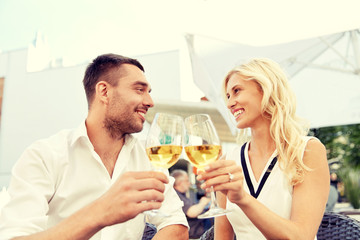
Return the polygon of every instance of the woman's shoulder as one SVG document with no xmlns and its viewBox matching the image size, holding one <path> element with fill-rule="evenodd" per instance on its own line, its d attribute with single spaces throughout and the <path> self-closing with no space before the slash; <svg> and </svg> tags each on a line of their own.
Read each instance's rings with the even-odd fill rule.
<svg viewBox="0 0 360 240">
<path fill-rule="evenodd" d="M 318 138 L 314 137 L 306 137 L 306 145 L 303 158 L 304 163 L 311 168 L 312 165 L 316 165 L 319 164 L 319 161 L 315 161 L 316 159 L 318 160 L 322 160 L 327 163 L 326 150 L 325 146 L 324 145 Z"/>
<path fill-rule="evenodd" d="M 322 150 L 320 149 L 324 150 L 325 148 L 324 144 L 317 138 L 313 136 L 304 136 L 303 139 L 305 141 L 306 145 L 306 150 Z"/>
<path fill-rule="evenodd" d="M 309 142 L 311 140 L 320 142 L 320 141 L 317 137 L 313 136 L 302 136 L 302 138 L 305 142 Z"/>
</svg>

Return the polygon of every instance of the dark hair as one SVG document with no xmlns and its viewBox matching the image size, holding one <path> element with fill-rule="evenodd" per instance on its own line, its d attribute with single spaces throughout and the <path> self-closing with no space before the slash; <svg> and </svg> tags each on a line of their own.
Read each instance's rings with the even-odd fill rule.
<svg viewBox="0 0 360 240">
<path fill-rule="evenodd" d="M 89 108 L 95 91 L 95 86 L 100 79 L 105 81 L 114 86 L 118 84 L 111 78 L 106 77 L 111 70 L 119 68 L 123 64 L 131 64 L 136 66 L 144 72 L 144 69 L 140 62 L 135 59 L 115 54 L 104 54 L 95 58 L 92 63 L 89 64 L 86 69 L 83 82 Z"/>
</svg>

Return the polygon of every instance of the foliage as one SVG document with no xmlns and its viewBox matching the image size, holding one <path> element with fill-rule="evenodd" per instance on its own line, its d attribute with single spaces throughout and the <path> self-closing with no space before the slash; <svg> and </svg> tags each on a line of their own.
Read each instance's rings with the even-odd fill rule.
<svg viewBox="0 0 360 240">
<path fill-rule="evenodd" d="M 320 139 L 325 146 L 327 150 L 327 154 L 328 160 L 338 159 L 341 164 L 344 165 L 355 168 L 360 169 L 360 123 L 355 125 L 349 125 L 329 127 L 314 129 L 311 130 L 310 134 L 315 136 Z"/>
<path fill-rule="evenodd" d="M 347 198 L 351 204 L 355 209 L 359 209 L 360 205 L 360 171 L 357 169 L 346 167 L 347 168 L 342 168 L 339 172 L 341 178 L 344 183 L 345 187 L 345 194 Z"/>
<path fill-rule="evenodd" d="M 360 208 L 360 124 L 349 125 L 329 127 L 317 129 L 312 129 L 309 135 L 313 135 L 320 139 L 327 149 L 327 155 L 329 163 L 335 163 L 340 167 L 338 170 L 335 168 L 340 179 L 344 184 L 346 197 L 355 209 Z"/>
</svg>

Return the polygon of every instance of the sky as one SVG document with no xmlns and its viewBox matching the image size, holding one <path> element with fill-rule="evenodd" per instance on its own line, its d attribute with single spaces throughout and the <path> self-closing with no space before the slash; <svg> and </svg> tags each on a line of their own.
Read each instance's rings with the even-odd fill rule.
<svg viewBox="0 0 360 240">
<path fill-rule="evenodd" d="M 165 1 L 136 1 L 125 0 L 115 1 L 105 0 L 101 1 L 85 0 L 70 1 L 36 0 L 0 0 L 0 29 L 2 33 L 0 39 L 0 50 L 5 51 L 27 47 L 33 40 L 38 31 L 45 35 L 54 57 L 69 57 L 76 61 L 91 58 L 99 53 L 118 51 L 129 55 L 148 53 L 178 48 L 182 35 L 179 25 L 180 19 L 173 16 L 171 12 L 163 10 L 161 8 L 170 8 L 170 4 Z"/>
<path fill-rule="evenodd" d="M 256 45 L 283 42 L 360 27 L 360 17 L 358 11 L 360 7 L 360 2 L 356 0 L 330 1 L 320 0 L 296 0 L 292 1 L 282 0 L 254 0 L 250 1 L 236 0 L 108 0 L 97 1 L 93 0 L 64 0 L 60 1 L 48 0 L 0 0 L 0 50 L 7 51 L 26 47 L 35 38 L 36 32 L 40 31 L 45 35 L 54 57 L 69 57 L 75 62 L 90 58 L 101 52 L 116 51 L 126 54 L 140 54 L 178 48 L 184 44 L 184 34 L 188 32 L 205 35 L 210 35 L 227 40 Z"/>
<path fill-rule="evenodd" d="M 150 1 L 140 0 L 122 0 L 118 1 L 108 0 L 99 1 L 89 0 L 79 0 L 75 1 L 69 0 L 58 1 L 48 0 L 0 0 L 0 51 L 4 52 L 19 49 L 27 48 L 39 32 L 44 36 L 49 47 L 51 58 L 55 59 L 62 58 L 65 65 L 74 65 L 88 62 L 100 54 L 112 52 L 131 57 L 165 51 L 181 49 L 182 57 L 188 57 L 184 37 L 183 27 L 186 19 L 179 8 L 186 8 L 178 2 L 159 0 Z M 188 101 L 198 101 L 204 95 L 192 82 L 190 65 L 189 60 L 186 65 L 181 76 L 184 80 L 183 88 L 194 89 L 195 94 L 188 94 L 184 90 L 182 99 Z"/>
</svg>

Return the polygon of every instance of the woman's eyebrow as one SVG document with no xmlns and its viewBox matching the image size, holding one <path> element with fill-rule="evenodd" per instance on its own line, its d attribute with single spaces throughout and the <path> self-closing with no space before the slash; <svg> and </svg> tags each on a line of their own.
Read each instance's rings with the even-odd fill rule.
<svg viewBox="0 0 360 240">
<path fill-rule="evenodd" d="M 229 90 L 233 91 L 235 88 L 240 87 L 242 86 L 239 84 L 237 84 L 235 85 Z"/>
</svg>

